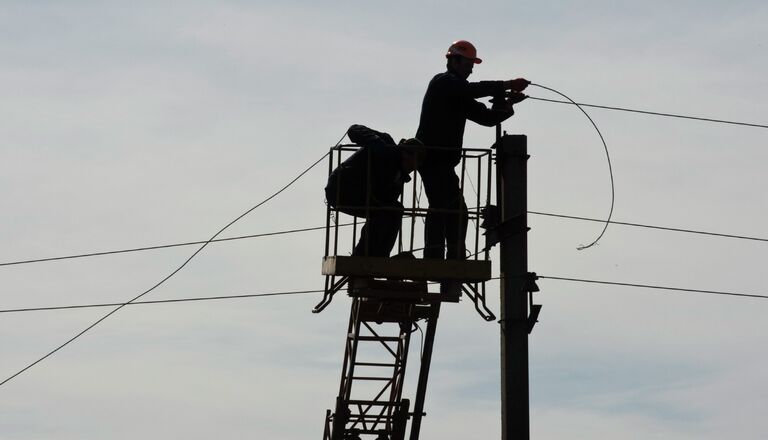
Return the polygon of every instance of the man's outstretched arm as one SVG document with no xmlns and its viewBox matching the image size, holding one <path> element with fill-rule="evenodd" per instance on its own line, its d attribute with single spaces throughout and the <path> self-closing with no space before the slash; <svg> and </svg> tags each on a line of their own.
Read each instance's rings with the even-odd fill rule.
<svg viewBox="0 0 768 440">
<path fill-rule="evenodd" d="M 513 105 L 527 98 L 527 96 L 516 92 L 511 92 L 504 98 L 504 102 L 497 108 L 488 109 L 485 105 L 474 100 L 467 101 L 465 104 L 466 118 L 483 126 L 493 126 L 500 123 L 514 115 Z"/>
<path fill-rule="evenodd" d="M 469 82 L 466 86 L 468 96 L 475 99 L 483 97 L 498 96 L 502 94 L 506 91 L 516 92 L 520 92 L 526 88 L 531 82 L 523 78 L 517 78 L 517 79 L 502 81 L 491 81 Z"/>
</svg>

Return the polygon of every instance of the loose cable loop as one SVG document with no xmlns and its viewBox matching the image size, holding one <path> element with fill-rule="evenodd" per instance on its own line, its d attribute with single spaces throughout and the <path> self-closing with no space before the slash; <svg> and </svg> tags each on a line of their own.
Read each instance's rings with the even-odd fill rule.
<svg viewBox="0 0 768 440">
<path fill-rule="evenodd" d="M 602 230 L 598 236 L 589 245 L 581 245 L 576 248 L 579 250 L 584 250 L 596 245 L 605 233 L 611 221 L 615 203 L 615 187 L 611 161 L 608 148 L 603 136 L 599 129 L 591 117 L 580 105 L 564 94 L 554 89 L 535 83 L 530 83 L 530 85 L 551 91 L 565 98 L 580 109 L 589 120 L 597 132 L 603 144 L 605 150 L 610 178 L 611 188 L 611 198 L 609 214 Z"/>
</svg>

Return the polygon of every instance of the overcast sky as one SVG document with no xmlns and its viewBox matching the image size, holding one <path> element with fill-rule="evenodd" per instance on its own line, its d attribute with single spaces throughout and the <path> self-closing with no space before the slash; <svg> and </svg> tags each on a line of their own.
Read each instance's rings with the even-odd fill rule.
<svg viewBox="0 0 768 440">
<path fill-rule="evenodd" d="M 541 1 L 533 2 L 481 1 L 399 2 L 3 1 L 0 10 L 0 262 L 206 239 L 231 220 L 278 189 L 326 152 L 352 123 L 362 123 L 401 138 L 415 135 L 422 96 L 430 77 L 444 69 L 444 52 L 454 39 L 471 39 L 484 61 L 470 79 L 509 79 L 521 76 L 568 94 L 577 101 L 768 124 L 768 4 L 757 1 Z M 0 388 L 0 439 L 320 439 L 326 407 L 331 409 L 338 387 L 350 299 L 341 295 L 320 316 L 309 313 L 318 295 L 294 296 L 127 307 L 65 349 Z M 536 300 L 545 307 L 530 340 L 531 430 L 535 439 L 765 439 L 768 401 L 768 301 L 541 280 Z M 589 109 L 610 147 L 616 186 L 615 220 L 765 237 L 768 130 Z M 766 294 L 764 264 L 766 243 L 612 226 L 596 248 L 575 250 L 599 233 L 600 224 L 530 216 L 529 269 L 543 275 Z M 468 302 L 444 306 L 435 347 L 422 438 L 498 438 L 500 430 L 498 324 L 481 321 Z M 504 130 L 529 135 L 529 209 L 604 219 L 611 198 L 603 146 L 587 119 L 574 107 L 530 100 L 520 104 Z M 311 232 L 213 244 L 146 300 L 322 288 L 323 234 Z M 126 301 L 164 278 L 195 250 L 189 247 L 0 268 L 0 309 Z M 105 314 L 105 308 L 0 314 L 0 376 L 7 377 Z M 324 225 L 325 163 L 227 231 L 230 236 Z M 468 123 L 465 146 L 489 147 L 494 130 Z M 490 306 L 498 311 L 498 284 L 490 283 Z M 530 96 L 558 98 L 532 86 Z M 418 373 L 414 356 L 408 376 Z"/>
</svg>

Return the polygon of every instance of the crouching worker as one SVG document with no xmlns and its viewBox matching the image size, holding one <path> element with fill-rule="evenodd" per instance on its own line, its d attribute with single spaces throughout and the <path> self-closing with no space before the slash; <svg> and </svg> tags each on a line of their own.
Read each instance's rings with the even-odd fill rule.
<svg viewBox="0 0 768 440">
<path fill-rule="evenodd" d="M 347 132 L 350 139 L 361 148 L 342 163 L 331 173 L 325 190 L 326 200 L 331 207 L 349 215 L 368 219 L 362 229 L 360 238 L 353 251 L 352 256 L 388 257 L 395 243 L 401 223 L 403 207 L 399 200 L 404 184 L 411 180 L 409 174 L 417 168 L 423 157 L 421 145 L 416 139 L 402 140 L 398 146 L 389 134 L 376 131 L 361 125 L 352 125 Z"/>
</svg>

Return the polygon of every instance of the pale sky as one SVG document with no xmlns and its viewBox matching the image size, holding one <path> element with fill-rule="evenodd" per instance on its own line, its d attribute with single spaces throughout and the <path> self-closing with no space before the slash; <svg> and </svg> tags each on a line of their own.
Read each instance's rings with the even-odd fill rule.
<svg viewBox="0 0 768 440">
<path fill-rule="evenodd" d="M 525 78 L 568 94 L 577 101 L 766 124 L 768 95 L 768 5 L 759 1 L 417 2 L 169 2 L 4 1 L 0 10 L 0 152 L 1 262 L 207 239 L 222 226 L 275 191 L 327 151 L 352 123 L 362 123 L 400 138 L 415 135 L 423 93 L 430 78 L 444 69 L 444 50 L 457 38 L 473 41 L 482 60 L 470 80 Z M 337 393 L 350 300 L 341 294 L 320 316 L 309 313 L 319 295 L 127 307 L 60 352 L 0 388 L 0 439 L 321 439 L 325 410 L 332 407 Z M 530 339 L 531 432 L 535 439 L 764 439 L 768 426 L 764 411 L 768 404 L 768 301 L 540 280 L 542 315 Z M 766 238 L 768 130 L 591 109 L 610 147 L 616 186 L 615 220 Z M 529 269 L 542 275 L 767 294 L 762 263 L 768 253 L 766 243 L 612 226 L 596 248 L 576 251 L 599 232 L 600 224 L 530 216 Z M 500 430 L 498 324 L 481 321 L 467 301 L 443 307 L 433 358 L 421 438 L 498 438 Z M 596 132 L 575 107 L 530 100 L 522 103 L 503 129 L 529 136 L 529 210 L 602 218 L 608 213 L 610 191 L 605 155 Z M 322 288 L 323 233 L 306 233 L 212 244 L 181 272 L 145 299 L 181 298 Z M 189 247 L 0 268 L 0 309 L 127 301 L 165 277 L 195 250 Z M 107 308 L 0 314 L 0 381 L 103 316 Z M 325 162 L 285 192 L 225 232 L 231 236 L 324 225 Z M 493 130 L 468 123 L 464 145 L 485 148 L 493 143 Z M 490 306 L 498 312 L 498 284 L 490 283 Z M 558 98 L 542 89 L 530 88 L 530 96 Z M 419 367 L 413 356 L 408 373 L 413 381 Z"/>
</svg>

